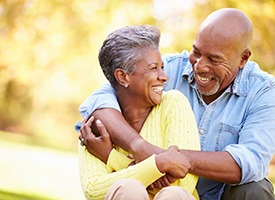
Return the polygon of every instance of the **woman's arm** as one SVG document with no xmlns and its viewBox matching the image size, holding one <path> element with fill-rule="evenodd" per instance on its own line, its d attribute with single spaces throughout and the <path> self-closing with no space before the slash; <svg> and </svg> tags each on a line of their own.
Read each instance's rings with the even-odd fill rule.
<svg viewBox="0 0 275 200">
<path fill-rule="evenodd" d="M 88 199 L 92 198 L 97 199 L 101 198 L 103 199 L 111 185 L 116 181 L 120 179 L 126 178 L 130 178 L 135 179 L 143 183 L 145 186 L 151 184 L 155 180 L 159 178 L 164 175 L 158 170 L 156 163 L 156 156 L 154 155 L 141 162 L 137 164 L 121 170 L 111 173 L 108 172 L 105 164 L 100 160 L 91 154 L 86 150 L 85 146 L 79 146 L 79 159 L 80 179 L 83 191 L 87 198 Z M 119 162 L 119 160 L 116 161 Z"/>
</svg>

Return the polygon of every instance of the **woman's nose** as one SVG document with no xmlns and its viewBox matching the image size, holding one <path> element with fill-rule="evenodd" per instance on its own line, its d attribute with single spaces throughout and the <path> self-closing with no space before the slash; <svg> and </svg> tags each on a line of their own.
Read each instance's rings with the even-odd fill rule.
<svg viewBox="0 0 275 200">
<path fill-rule="evenodd" d="M 162 70 L 164 69 L 160 69 L 158 74 L 158 78 L 163 81 L 165 82 L 168 81 L 168 77 L 164 71 Z"/>
</svg>

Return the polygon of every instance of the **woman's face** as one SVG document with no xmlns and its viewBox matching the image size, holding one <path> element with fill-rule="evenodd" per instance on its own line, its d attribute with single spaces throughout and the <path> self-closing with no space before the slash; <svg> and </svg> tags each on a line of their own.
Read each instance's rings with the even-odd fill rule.
<svg viewBox="0 0 275 200">
<path fill-rule="evenodd" d="M 145 104 L 147 106 L 153 106 L 161 103 L 162 97 L 162 92 L 164 83 L 169 79 L 163 71 L 163 64 L 159 50 L 155 49 L 148 49 L 144 54 L 141 60 L 136 64 L 134 72 L 129 77 L 129 88 L 127 89 L 135 99 L 136 100 L 140 101 L 141 104 Z"/>
</svg>

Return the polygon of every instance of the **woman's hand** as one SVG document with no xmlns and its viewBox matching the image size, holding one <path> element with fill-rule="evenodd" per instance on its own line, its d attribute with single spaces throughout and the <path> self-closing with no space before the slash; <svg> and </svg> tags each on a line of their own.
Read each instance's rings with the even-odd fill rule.
<svg viewBox="0 0 275 200">
<path fill-rule="evenodd" d="M 82 124 L 80 131 L 81 135 L 79 137 L 80 140 L 83 145 L 85 145 L 87 150 L 92 154 L 98 158 L 105 163 L 107 163 L 108 158 L 111 151 L 112 151 L 113 145 L 110 136 L 105 127 L 100 120 L 96 120 L 95 124 L 100 134 L 100 136 L 95 136 L 93 132 L 92 131 L 92 123 L 94 122 L 94 118 L 92 115 L 88 122 L 86 117 L 83 119 Z"/>
</svg>

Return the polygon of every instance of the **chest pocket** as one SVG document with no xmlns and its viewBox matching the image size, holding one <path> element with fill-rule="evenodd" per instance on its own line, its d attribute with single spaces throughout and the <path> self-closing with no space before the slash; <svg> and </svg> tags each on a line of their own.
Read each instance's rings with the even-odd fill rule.
<svg viewBox="0 0 275 200">
<path fill-rule="evenodd" d="M 229 144 L 237 144 L 238 142 L 239 137 L 239 133 L 241 129 L 242 125 L 235 126 L 231 125 L 221 122 L 220 125 L 219 132 L 217 140 L 216 151 L 221 151 L 226 146 Z"/>
</svg>

